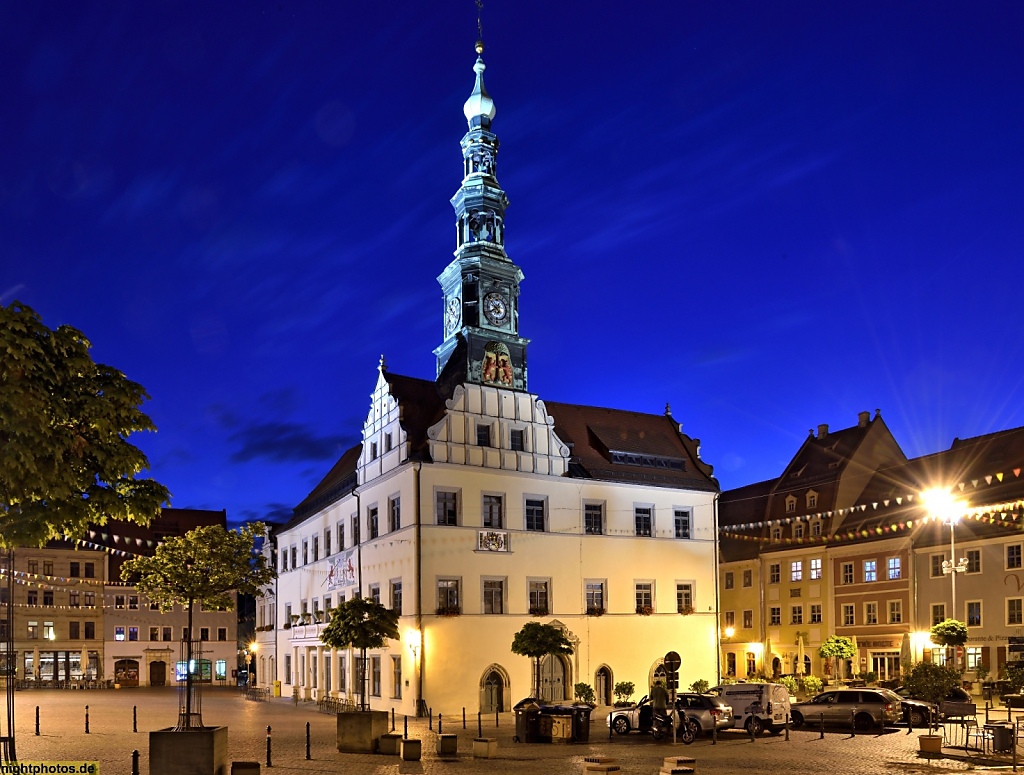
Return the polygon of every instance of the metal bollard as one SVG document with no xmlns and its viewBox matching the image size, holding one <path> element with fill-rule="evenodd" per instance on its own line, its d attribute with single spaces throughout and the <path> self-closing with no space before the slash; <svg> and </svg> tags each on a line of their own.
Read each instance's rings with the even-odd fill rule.
<svg viewBox="0 0 1024 775">
<path fill-rule="evenodd" d="M 437 731 L 439 735 L 442 734 L 443 730 L 442 725 L 442 715 L 443 714 L 439 713 L 437 718 L 438 720 L 438 727 Z"/>
<path fill-rule="evenodd" d="M 311 760 L 310 747 L 310 724 L 307 720 L 305 730 L 306 728 L 306 749 L 305 756 L 306 760 Z"/>
<path fill-rule="evenodd" d="M 714 719 L 715 723 L 713 724 L 712 733 L 712 745 L 717 745 L 717 719 Z"/>
<path fill-rule="evenodd" d="M 851 712 L 851 737 L 856 737 L 856 707 Z"/>
<path fill-rule="evenodd" d="M 463 727 L 464 731 L 467 728 L 466 723 L 466 710 L 464 706 L 462 709 L 462 717 Z"/>
<path fill-rule="evenodd" d="M 139 759 L 140 755 L 137 749 L 132 752 L 132 767 L 131 771 L 132 775 L 140 775 L 139 764 Z"/>
<path fill-rule="evenodd" d="M 137 706 L 133 705 L 133 733 L 137 733 Z"/>
<path fill-rule="evenodd" d="M 89 734 L 89 707 L 87 704 L 85 707 L 85 734 Z"/>
<path fill-rule="evenodd" d="M 408 717 L 406 714 L 404 717 L 404 721 L 403 738 L 408 740 Z"/>
<path fill-rule="evenodd" d="M 482 730 L 482 712 L 478 710 L 478 737 L 481 738 L 483 737 Z"/>
<path fill-rule="evenodd" d="M 392 707 L 391 712 L 391 732 L 395 732 L 395 711 L 394 707 Z"/>
<path fill-rule="evenodd" d="M 824 721 L 823 712 L 820 715 L 820 739 L 824 739 L 825 735 L 824 725 Z"/>
<path fill-rule="evenodd" d="M 432 708 L 428 708 L 428 725 L 430 730 L 433 731 L 433 719 Z"/>
<path fill-rule="evenodd" d="M 266 765 L 268 768 L 272 767 L 272 736 L 272 729 L 270 725 L 268 725 L 266 731 Z"/>
<path fill-rule="evenodd" d="M 790 741 L 790 717 L 788 713 L 785 716 L 785 741 Z"/>
<path fill-rule="evenodd" d="M 747 729 L 751 742 L 755 742 L 754 723 L 747 723 Z M 753 716 L 752 718 L 751 720 L 753 720 Z"/>
<path fill-rule="evenodd" d="M 35 735 L 38 736 L 40 735 L 40 707 L 37 705 L 35 708 Z"/>
<path fill-rule="evenodd" d="M 499 725 L 499 711 L 497 708 L 495 711 L 495 727 L 497 728 Z"/>
</svg>

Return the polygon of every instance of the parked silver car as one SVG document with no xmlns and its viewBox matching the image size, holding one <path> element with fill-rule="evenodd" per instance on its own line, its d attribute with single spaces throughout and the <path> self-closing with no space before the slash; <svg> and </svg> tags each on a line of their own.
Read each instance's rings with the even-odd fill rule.
<svg viewBox="0 0 1024 775">
<path fill-rule="evenodd" d="M 903 713 L 901 701 L 898 695 L 888 689 L 838 689 L 822 693 L 809 700 L 792 705 L 791 718 L 794 726 L 822 721 L 827 724 L 854 724 L 858 730 L 866 730 L 876 726 L 882 727 L 900 722 Z"/>
</svg>

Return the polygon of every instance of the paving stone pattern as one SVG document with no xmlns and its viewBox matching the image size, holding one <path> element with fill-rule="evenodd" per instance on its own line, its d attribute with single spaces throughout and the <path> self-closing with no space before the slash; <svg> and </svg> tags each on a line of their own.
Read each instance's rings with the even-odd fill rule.
<svg viewBox="0 0 1024 775">
<path fill-rule="evenodd" d="M 420 762 L 403 762 L 393 756 L 338 753 L 335 744 L 335 717 L 318 713 L 314 704 L 281 699 L 264 702 L 247 701 L 233 689 L 213 688 L 203 692 L 203 715 L 206 725 L 228 725 L 231 761 L 259 761 L 263 772 L 342 773 L 349 775 L 444 775 L 581 773 L 584 756 L 607 756 L 616 758 L 623 774 L 655 775 L 668 755 L 694 756 L 700 775 L 741 772 L 745 775 L 797 775 L 828 772 L 873 775 L 880 773 L 937 773 L 979 768 L 968 762 L 947 759 L 927 760 L 918 757 L 917 732 L 907 736 L 905 728 L 851 737 L 846 731 L 832 730 L 821 740 L 817 731 L 793 730 L 787 742 L 783 735 L 759 737 L 754 741 L 740 731 L 721 733 L 717 746 L 705 737 L 688 746 L 637 734 L 609 738 L 604 719 L 608 709 L 596 709 L 592 719 L 589 743 L 522 744 L 514 742 L 515 714 L 501 714 L 498 729 L 493 714 L 483 718 L 483 736 L 498 739 L 498 759 L 473 759 L 472 742 L 477 735 L 476 713 L 467 715 L 467 729 L 462 729 L 461 708 L 444 718 L 443 732 L 458 734 L 458 758 L 439 759 L 436 753 L 436 728 L 431 732 L 426 719 L 409 718 L 409 736 L 423 739 L 423 756 Z M 174 725 L 178 703 L 173 689 L 96 690 L 92 691 L 40 690 L 16 692 L 17 751 L 21 760 L 99 760 L 102 775 L 130 775 L 132 749 L 140 751 L 140 774 L 148 774 L 148 731 Z M 272 726 L 272 768 L 266 768 L 266 725 Z M 311 723 L 311 760 L 305 760 L 305 723 Z M 132 705 L 138 706 L 138 733 L 132 733 Z M 40 736 L 35 736 L 35 705 L 40 707 Z M 85 706 L 89 705 L 90 734 L 85 734 Z M 403 731 L 403 716 L 396 716 L 397 732 Z"/>
</svg>

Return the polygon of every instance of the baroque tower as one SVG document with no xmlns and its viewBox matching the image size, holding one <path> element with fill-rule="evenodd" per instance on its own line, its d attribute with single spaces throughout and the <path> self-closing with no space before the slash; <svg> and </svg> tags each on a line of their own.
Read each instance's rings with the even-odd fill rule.
<svg viewBox="0 0 1024 775">
<path fill-rule="evenodd" d="M 496 158 L 500 141 L 490 128 L 496 107 L 484 87 L 483 42 L 477 42 L 474 90 L 463 106 L 469 129 L 461 141 L 464 176 L 460 187 L 451 201 L 456 213 L 457 247 L 451 262 L 438 278 L 443 294 L 443 343 L 433 351 L 437 358 L 437 382 L 446 395 L 457 385 L 466 382 L 523 390 L 527 389 L 526 339 L 519 336 L 518 300 L 523 273 L 506 255 L 504 247 L 504 215 L 509 201 L 496 180 Z"/>
</svg>

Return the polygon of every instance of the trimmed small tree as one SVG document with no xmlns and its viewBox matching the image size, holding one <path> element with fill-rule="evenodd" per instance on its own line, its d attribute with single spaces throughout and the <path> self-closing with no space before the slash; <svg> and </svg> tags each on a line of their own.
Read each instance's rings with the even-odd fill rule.
<svg viewBox="0 0 1024 775">
<path fill-rule="evenodd" d="M 335 649 L 352 647 L 360 649 L 361 666 L 359 688 L 361 710 L 370 710 L 366 701 L 366 684 L 368 679 L 366 667 L 366 653 L 368 649 L 385 647 L 389 639 L 398 640 L 400 636 L 398 629 L 398 613 L 370 599 L 356 596 L 340 604 L 334 609 L 329 623 L 320 634 L 320 639 L 325 645 Z"/>
<path fill-rule="evenodd" d="M 541 660 L 548 655 L 572 655 L 574 651 L 573 646 L 566 635 L 563 629 L 555 625 L 529 622 L 515 635 L 511 647 L 511 652 L 534 659 L 535 689 L 534 697 L 540 700 Z"/>
<path fill-rule="evenodd" d="M 956 619 L 946 619 L 932 626 L 930 630 L 930 636 L 933 643 L 954 648 L 953 667 L 959 667 L 957 659 L 955 649 L 964 645 L 968 639 L 968 630 L 966 624 Z"/>
<path fill-rule="evenodd" d="M 186 704 L 179 714 L 178 729 L 202 728 L 202 718 L 193 719 L 193 613 L 196 604 L 213 609 L 234 607 L 234 592 L 261 597 L 263 587 L 275 578 L 276 574 L 263 553 L 257 551 L 256 542 L 265 535 L 265 525 L 257 522 L 229 531 L 219 525 L 203 526 L 189 531 L 184 535 L 165 539 L 150 557 L 137 557 L 125 563 L 121 571 L 122 579 L 135 584 L 136 588 L 165 612 L 180 604 L 187 612 L 188 638 L 186 642 Z"/>
<path fill-rule="evenodd" d="M 961 683 L 961 673 L 953 667 L 948 665 L 938 665 L 927 662 L 921 662 L 914 665 L 905 679 L 904 686 L 908 692 L 908 696 L 936 704 L 943 702 L 949 693 Z"/>
<path fill-rule="evenodd" d="M 827 664 L 827 672 L 832 673 L 832 666 L 837 664 L 836 660 L 849 659 L 853 658 L 855 654 L 855 649 L 852 641 L 849 637 L 833 635 L 826 639 L 819 648 L 819 656 L 826 660 Z"/>
</svg>

